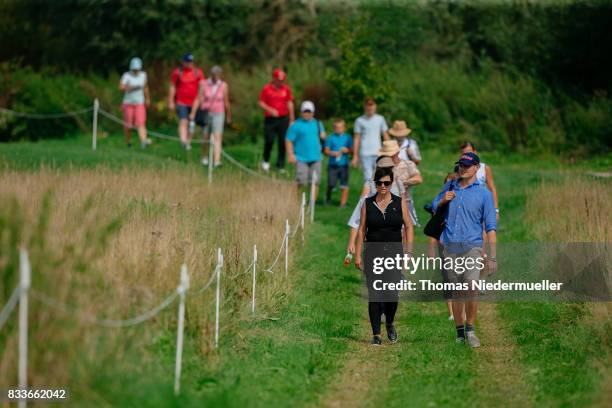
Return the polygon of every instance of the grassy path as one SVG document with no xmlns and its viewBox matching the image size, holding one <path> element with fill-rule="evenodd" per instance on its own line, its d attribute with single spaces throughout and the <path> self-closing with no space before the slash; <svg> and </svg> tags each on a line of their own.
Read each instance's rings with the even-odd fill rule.
<svg viewBox="0 0 612 408">
<path fill-rule="evenodd" d="M 361 282 L 356 269 L 342 267 L 350 209 L 341 210 L 334 206 L 318 206 L 315 225 L 310 226 L 305 246 L 293 249 L 297 255 L 291 271 L 292 290 L 279 299 L 276 313 L 256 319 L 245 319 L 236 323 L 236 334 L 222 336 L 221 352 L 203 356 L 187 338 L 182 393 L 177 400 L 172 394 L 172 381 L 174 331 L 158 341 L 160 360 L 136 373 L 100 370 L 100 380 L 90 386 L 104 399 L 105 406 L 375 406 L 473 406 L 542 405 L 605 406 L 610 400 L 610 314 L 599 307 L 592 311 L 577 304 L 483 304 L 476 329 L 484 345 L 476 351 L 454 343 L 454 326 L 447 318 L 444 302 L 400 304 L 396 324 L 400 338 L 399 344 L 374 349 L 368 345 L 369 329 L 365 302 L 359 295 Z M 158 144 L 150 151 L 127 151 L 116 141 L 92 154 L 87 139 L 78 141 L 54 141 L 31 144 L 0 145 L 0 163 L 12 167 L 31 169 L 43 162 L 49 165 L 91 166 L 99 164 L 122 168 L 127 162 L 134 166 L 197 166 L 197 157 L 187 156 L 173 145 Z M 554 178 L 554 164 L 549 175 L 537 174 L 538 166 L 525 162 L 510 162 L 491 155 L 488 162 L 494 165 L 501 206 L 502 220 L 498 230 L 501 240 L 507 242 L 527 242 L 533 238 L 523 221 L 526 191 L 547 177 Z M 436 193 L 454 155 L 428 151 L 422 166 L 425 183 L 415 189 L 416 205 L 422 221 L 426 218 L 421 206 Z M 243 145 L 227 149 L 243 163 L 254 163 L 257 157 L 256 147 Z M 351 203 L 355 202 L 361 176 L 354 170 L 351 174 Z M 221 172 L 236 172 L 229 166 L 223 166 Z M 418 229 L 414 235 L 423 243 L 423 235 Z"/>
<path fill-rule="evenodd" d="M 359 338 L 350 341 L 349 350 L 344 365 L 341 370 L 330 383 L 330 388 L 319 398 L 318 405 L 331 408 L 346 407 L 344 406 L 359 407 L 375 406 L 379 391 L 387 389 L 392 372 L 388 367 L 395 367 L 397 363 L 397 355 L 390 352 L 389 347 L 372 347 L 369 343 L 371 334 L 367 313 L 364 313 L 358 330 Z"/>
<path fill-rule="evenodd" d="M 483 406 L 489 406 L 502 405 L 519 407 L 527 407 L 534 406 L 532 390 L 528 386 L 525 377 L 525 368 L 517 357 L 514 343 L 503 321 L 498 314 L 497 305 L 492 303 L 481 303 L 479 307 L 479 313 L 478 317 L 480 338 L 484 345 L 478 351 L 479 367 L 476 386 L 480 389 L 479 399 Z M 507 396 L 513 396 L 509 400 Z"/>
</svg>

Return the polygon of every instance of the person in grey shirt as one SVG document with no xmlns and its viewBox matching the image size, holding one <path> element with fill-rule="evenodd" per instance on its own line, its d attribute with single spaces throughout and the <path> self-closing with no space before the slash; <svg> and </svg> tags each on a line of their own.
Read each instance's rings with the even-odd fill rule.
<svg viewBox="0 0 612 408">
<path fill-rule="evenodd" d="M 364 114 L 356 119 L 354 126 L 354 140 L 353 151 L 354 153 L 352 163 L 354 167 L 361 163 L 364 180 L 364 184 L 361 195 L 365 196 L 369 193 L 373 175 L 376 165 L 377 154 L 382 145 L 381 140 L 381 135 L 384 140 L 389 140 L 388 127 L 384 117 L 376 113 L 377 106 L 374 98 L 366 98 L 364 105 Z"/>
</svg>

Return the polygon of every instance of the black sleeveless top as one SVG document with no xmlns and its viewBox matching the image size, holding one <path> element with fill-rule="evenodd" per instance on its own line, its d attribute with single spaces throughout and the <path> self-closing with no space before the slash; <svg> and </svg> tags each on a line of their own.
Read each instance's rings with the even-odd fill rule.
<svg viewBox="0 0 612 408">
<path fill-rule="evenodd" d="M 402 242 L 402 236 L 401 231 L 403 224 L 403 219 L 401 202 L 401 198 L 391 193 L 391 200 L 387 206 L 384 215 L 379 209 L 375 203 L 378 193 L 373 196 L 369 197 L 365 200 L 366 214 L 366 224 L 365 241 L 370 242 Z"/>
</svg>

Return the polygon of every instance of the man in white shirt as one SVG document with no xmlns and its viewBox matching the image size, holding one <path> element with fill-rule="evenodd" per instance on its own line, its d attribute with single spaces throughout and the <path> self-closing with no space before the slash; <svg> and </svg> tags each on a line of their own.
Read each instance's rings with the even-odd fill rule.
<svg viewBox="0 0 612 408">
<path fill-rule="evenodd" d="M 377 106 L 374 98 L 366 98 L 364 105 L 364 115 L 360 116 L 355 122 L 354 127 L 354 134 L 353 157 L 352 164 L 355 168 L 361 162 L 364 179 L 364 184 L 361 196 L 366 196 L 369 192 L 372 179 L 376 165 L 376 161 L 378 154 L 378 150 L 382 147 L 381 136 L 385 140 L 389 140 L 388 127 L 384 117 L 376 113 Z"/>
</svg>

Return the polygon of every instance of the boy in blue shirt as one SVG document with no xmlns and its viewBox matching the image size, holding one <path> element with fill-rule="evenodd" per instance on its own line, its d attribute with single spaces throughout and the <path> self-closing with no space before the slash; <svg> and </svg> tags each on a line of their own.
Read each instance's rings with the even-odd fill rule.
<svg viewBox="0 0 612 408">
<path fill-rule="evenodd" d="M 346 133 L 346 126 L 344 120 L 340 119 L 336 119 L 333 124 L 333 128 L 334 132 L 326 139 L 324 153 L 329 156 L 328 167 L 328 186 L 327 190 L 326 201 L 330 202 L 331 198 L 331 194 L 338 181 L 340 182 L 341 195 L 340 204 L 341 208 L 345 208 L 348 199 L 349 187 L 348 181 L 349 177 L 349 159 L 348 155 L 352 148 L 353 144 L 351 136 Z"/>
</svg>

